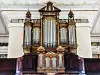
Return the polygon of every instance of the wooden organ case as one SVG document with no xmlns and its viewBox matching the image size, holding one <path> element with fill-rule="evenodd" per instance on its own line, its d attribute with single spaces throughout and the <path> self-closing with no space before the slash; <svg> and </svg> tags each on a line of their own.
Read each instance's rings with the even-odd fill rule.
<svg viewBox="0 0 100 75">
<path fill-rule="evenodd" d="M 59 73 L 64 73 L 65 70 L 64 65 L 64 53 L 76 53 L 77 44 L 76 43 L 76 26 L 74 20 L 74 15 L 71 9 L 68 15 L 68 19 L 59 19 L 59 14 L 61 11 L 60 9 L 54 6 L 52 2 L 48 2 L 46 6 L 45 6 L 39 10 L 40 14 L 40 19 L 31 19 L 31 14 L 29 10 L 28 11 L 26 14 L 26 17 L 24 25 L 24 37 L 23 44 L 24 54 L 26 55 L 30 54 L 37 55 L 38 57 L 38 65 L 37 70 L 39 73 L 43 73 L 47 72 L 52 73 L 50 72 Z"/>
</svg>

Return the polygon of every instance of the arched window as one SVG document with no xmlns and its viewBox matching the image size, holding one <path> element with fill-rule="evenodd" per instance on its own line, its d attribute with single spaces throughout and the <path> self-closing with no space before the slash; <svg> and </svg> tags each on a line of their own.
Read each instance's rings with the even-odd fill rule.
<svg viewBox="0 0 100 75">
<path fill-rule="evenodd" d="M 40 39 L 40 35 L 39 28 L 34 28 L 33 31 L 33 44 L 38 44 Z"/>
<path fill-rule="evenodd" d="M 46 68 L 49 68 L 50 66 L 50 58 L 48 57 L 45 58 L 46 62 Z"/>
<path fill-rule="evenodd" d="M 62 28 L 61 27 L 60 32 L 61 40 L 60 38 L 61 42 L 62 43 L 67 43 L 67 29 L 66 28 Z"/>
<path fill-rule="evenodd" d="M 43 65 L 43 54 L 39 54 L 39 64 L 41 68 Z"/>
<path fill-rule="evenodd" d="M 75 25 L 71 25 L 70 27 L 69 25 L 69 44 L 75 47 L 76 47 L 76 41 L 75 36 L 76 38 L 75 33 Z"/>
<path fill-rule="evenodd" d="M 43 31 L 43 43 L 45 47 L 55 47 L 56 45 L 56 22 L 54 18 L 48 17 L 50 18 L 46 18 L 43 23 L 44 24 L 43 27 L 44 28 Z"/>
<path fill-rule="evenodd" d="M 56 57 L 53 57 L 52 60 L 52 67 L 55 68 L 56 68 Z"/>
<path fill-rule="evenodd" d="M 31 45 L 31 26 L 25 26 L 25 30 L 24 34 L 25 32 L 24 37 L 25 41 L 24 39 L 24 45 L 27 46 Z"/>
</svg>

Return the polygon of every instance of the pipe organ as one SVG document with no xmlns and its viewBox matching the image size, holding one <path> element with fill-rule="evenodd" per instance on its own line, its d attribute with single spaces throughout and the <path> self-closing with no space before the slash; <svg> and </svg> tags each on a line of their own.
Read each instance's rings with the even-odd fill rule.
<svg viewBox="0 0 100 75">
<path fill-rule="evenodd" d="M 46 47 L 55 47 L 56 45 L 56 22 L 54 18 L 50 17 L 49 17 L 45 19 L 43 25 L 43 46 Z"/>
<path fill-rule="evenodd" d="M 53 72 L 63 73 L 65 68 L 64 67 L 64 55 L 66 52 L 71 53 L 76 53 L 77 44 L 76 43 L 76 27 L 74 19 L 74 15 L 71 9 L 68 15 L 68 20 L 63 19 L 59 19 L 59 14 L 61 11 L 60 9 L 54 6 L 52 2 L 48 2 L 46 6 L 45 6 L 39 10 L 40 14 L 40 19 L 31 19 L 31 14 L 29 10 L 28 11 L 26 14 L 26 17 L 24 25 L 24 32 L 23 47 L 24 53 L 25 55 L 29 54 L 38 55 L 38 67 L 37 69 L 39 73 L 50 72 L 50 73 Z"/>
<path fill-rule="evenodd" d="M 24 25 L 25 23 L 24 28 L 24 47 L 30 47 L 31 45 L 31 43 L 32 39 L 31 41 L 32 31 L 31 33 L 32 29 L 32 25 L 31 18 L 31 13 L 28 11 L 26 14 L 26 19 Z"/>
<path fill-rule="evenodd" d="M 33 38 L 33 44 L 39 44 L 40 36 L 40 32 L 39 28 L 34 28 L 32 32 L 33 36 L 32 40 Z"/>
</svg>

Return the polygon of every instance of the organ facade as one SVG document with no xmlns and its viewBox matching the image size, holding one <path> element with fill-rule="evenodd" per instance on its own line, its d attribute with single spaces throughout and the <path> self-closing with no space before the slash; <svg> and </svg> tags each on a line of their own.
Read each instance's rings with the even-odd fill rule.
<svg viewBox="0 0 100 75">
<path fill-rule="evenodd" d="M 47 72 L 52 73 L 52 72 L 54 73 L 58 72 L 59 73 L 65 73 L 64 56 L 67 52 L 67 54 L 76 54 L 77 50 L 76 33 L 76 23 L 74 19 L 74 15 L 71 9 L 68 14 L 65 15 L 68 15 L 68 19 L 59 19 L 59 14 L 61 11 L 60 9 L 54 6 L 52 2 L 48 2 L 47 5 L 42 8 L 38 10 L 40 14 L 40 19 L 31 19 L 32 14 L 31 13 L 29 10 L 27 11 L 25 20 L 24 25 L 24 30 L 23 45 L 24 55 L 30 55 L 28 54 L 37 55 L 38 57 L 38 65 L 37 69 L 38 73 L 45 73 L 43 72 L 49 73 Z"/>
</svg>

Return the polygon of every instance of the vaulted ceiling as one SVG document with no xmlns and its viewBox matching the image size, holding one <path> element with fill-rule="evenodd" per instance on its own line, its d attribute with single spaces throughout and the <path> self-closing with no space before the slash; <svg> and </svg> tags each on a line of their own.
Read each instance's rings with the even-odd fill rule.
<svg viewBox="0 0 100 75">
<path fill-rule="evenodd" d="M 0 35 L 8 34 L 8 30 L 6 22 L 3 17 L 2 13 L 0 11 Z"/>
<path fill-rule="evenodd" d="M 54 4 L 56 6 L 62 10 L 60 18 L 65 18 L 66 20 L 67 16 L 68 12 L 69 12 L 70 8 L 72 9 L 75 15 L 75 18 L 78 19 L 88 19 L 91 26 L 92 26 L 91 30 L 91 34 L 96 33 L 100 34 L 98 33 L 100 33 L 99 29 L 100 31 L 100 9 L 99 11 L 100 4 L 100 0 L 0 0 L 0 6 L 1 4 L 0 11 L 0 34 L 8 34 L 8 23 L 10 23 L 11 19 L 23 19 L 25 18 L 25 14 L 28 9 L 30 10 L 32 14 L 32 18 L 35 19 L 33 18 L 38 18 L 36 19 L 40 18 L 40 16 L 38 10 L 39 9 L 44 6 L 47 2 L 48 1 L 52 1 Z"/>
<path fill-rule="evenodd" d="M 28 5 L 37 4 L 43 4 L 49 1 L 51 1 L 55 3 L 56 4 L 66 4 L 71 5 L 69 4 L 74 5 L 76 5 L 81 4 L 79 5 L 84 4 L 93 4 L 91 5 L 95 4 L 99 4 L 99 0 L 1 0 L 1 4 L 4 5 L 26 5 L 30 4 Z"/>
<path fill-rule="evenodd" d="M 94 20 L 93 23 L 91 30 L 91 34 L 95 35 L 99 35 L 100 37 L 100 10 L 99 8 L 97 15 L 96 15 Z"/>
</svg>

